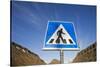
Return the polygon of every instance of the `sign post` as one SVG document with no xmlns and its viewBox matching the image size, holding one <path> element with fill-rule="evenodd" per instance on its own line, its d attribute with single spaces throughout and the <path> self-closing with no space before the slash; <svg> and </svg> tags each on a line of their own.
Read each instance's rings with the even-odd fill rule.
<svg viewBox="0 0 100 67">
<path fill-rule="evenodd" d="M 62 49 L 60 51 L 60 63 L 63 64 L 64 62 L 64 53 Z"/>
</svg>

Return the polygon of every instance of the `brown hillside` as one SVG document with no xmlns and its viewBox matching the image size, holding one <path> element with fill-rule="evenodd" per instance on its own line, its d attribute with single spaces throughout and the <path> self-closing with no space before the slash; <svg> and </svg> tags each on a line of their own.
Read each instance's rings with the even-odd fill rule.
<svg viewBox="0 0 100 67">
<path fill-rule="evenodd" d="M 56 59 L 54 59 L 48 64 L 60 64 L 60 61 Z"/>
<path fill-rule="evenodd" d="M 74 60 L 72 61 L 75 62 L 89 62 L 96 61 L 96 43 L 91 44 L 89 47 L 88 47 L 85 49 L 84 49 L 78 53 Z"/>
<path fill-rule="evenodd" d="M 21 46 L 13 42 L 12 44 L 11 42 L 11 66 L 18 66 L 31 65 L 35 65 L 46 64 L 38 55 L 28 50 L 28 49 Z"/>
</svg>

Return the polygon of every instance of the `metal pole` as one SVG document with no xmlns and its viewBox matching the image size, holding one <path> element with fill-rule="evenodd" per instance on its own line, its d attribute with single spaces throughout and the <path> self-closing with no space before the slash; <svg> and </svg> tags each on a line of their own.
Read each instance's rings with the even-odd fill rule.
<svg viewBox="0 0 100 67">
<path fill-rule="evenodd" d="M 60 51 L 60 63 L 63 64 L 64 62 L 64 53 L 62 49 Z"/>
</svg>

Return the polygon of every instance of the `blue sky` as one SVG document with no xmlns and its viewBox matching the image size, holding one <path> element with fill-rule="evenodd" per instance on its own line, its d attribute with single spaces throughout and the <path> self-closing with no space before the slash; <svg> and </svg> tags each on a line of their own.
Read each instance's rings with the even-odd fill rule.
<svg viewBox="0 0 100 67">
<path fill-rule="evenodd" d="M 73 22 L 73 23 L 75 26 L 77 37 L 78 43 L 79 41 L 80 50 L 84 49 L 92 43 L 96 41 L 96 6 L 83 5 L 79 5 L 63 4 L 57 4 L 43 3 L 33 2 L 17 1 L 13 1 L 12 4 L 12 32 L 11 30 L 12 36 L 12 41 L 13 41 L 27 48 L 33 52 L 37 54 L 44 60 L 48 63 L 53 59 L 59 59 L 59 51 L 42 51 L 42 49 L 44 41 L 45 33 L 48 21 L 68 21 Z M 78 51 L 64 51 L 65 55 L 64 53 L 65 63 L 66 63 L 70 62 L 76 55 Z"/>
</svg>

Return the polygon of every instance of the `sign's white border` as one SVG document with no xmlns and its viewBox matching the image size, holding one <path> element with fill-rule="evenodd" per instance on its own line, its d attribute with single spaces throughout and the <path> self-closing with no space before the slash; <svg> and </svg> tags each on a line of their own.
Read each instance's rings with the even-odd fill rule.
<svg viewBox="0 0 100 67">
<path fill-rule="evenodd" d="M 62 23 L 60 22 L 64 23 L 68 22 L 66 23 L 72 23 L 73 25 L 74 30 L 76 38 L 76 43 L 77 41 L 77 37 L 75 28 L 74 24 L 70 21 L 48 21 L 46 30 L 44 40 L 43 48 L 41 49 L 46 50 L 58 50 L 56 51 L 63 49 L 61 50 L 65 50 L 69 51 L 67 50 L 72 51 L 70 50 L 74 51 L 77 50 L 75 51 L 80 50 L 79 44 L 77 42 L 78 48 L 46 48 L 45 45 L 45 41 L 47 33 L 49 22 L 53 22 Z"/>
</svg>

